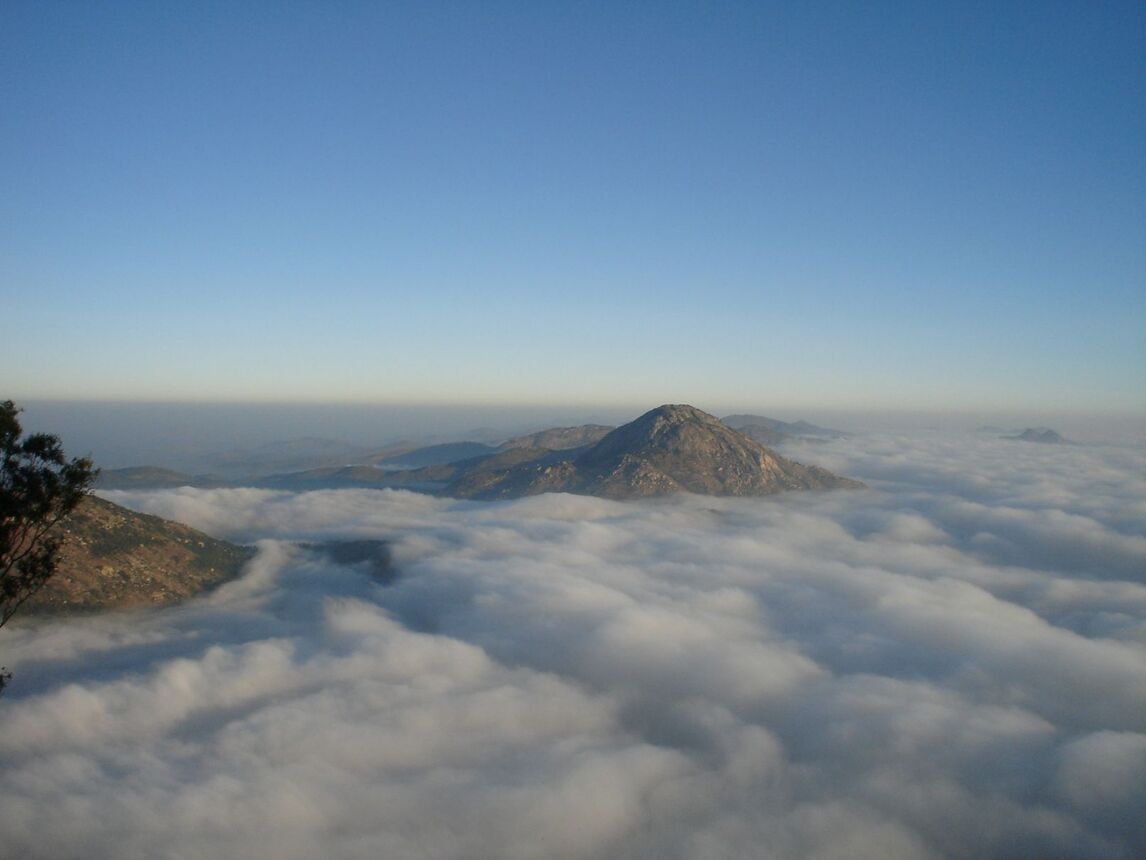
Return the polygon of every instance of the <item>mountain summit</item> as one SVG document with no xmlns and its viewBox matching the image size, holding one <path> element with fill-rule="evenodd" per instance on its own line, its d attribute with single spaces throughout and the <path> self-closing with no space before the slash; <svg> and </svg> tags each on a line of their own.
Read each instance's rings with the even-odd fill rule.
<svg viewBox="0 0 1146 860">
<path fill-rule="evenodd" d="M 864 486 L 858 482 L 836 476 L 822 468 L 803 465 L 781 457 L 707 413 L 688 405 L 663 405 L 606 434 L 597 444 L 569 453 L 568 458 L 525 463 L 503 470 L 489 470 L 461 476 L 443 489 L 446 495 L 469 498 L 508 498 L 550 492 L 567 492 L 619 499 L 657 496 L 681 491 L 711 495 L 749 496 L 771 494 L 782 490 Z"/>
<path fill-rule="evenodd" d="M 1016 435 L 1004 436 L 1000 438 L 1045 444 L 1072 444 L 1058 433 L 1052 429 L 1046 428 L 1028 428 Z"/>
</svg>

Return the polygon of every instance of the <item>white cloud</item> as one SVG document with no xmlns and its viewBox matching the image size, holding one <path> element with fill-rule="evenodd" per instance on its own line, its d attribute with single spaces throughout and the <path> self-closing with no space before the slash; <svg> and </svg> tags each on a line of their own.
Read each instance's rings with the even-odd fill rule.
<svg viewBox="0 0 1146 860">
<path fill-rule="evenodd" d="M 0 705 L 0 824 L 9 850 L 28 857 L 527 857 L 612 858 L 1055 856 L 1131 857 L 1145 835 L 1135 813 L 1146 800 L 1146 588 L 1139 566 L 1146 526 L 1125 514 L 1141 502 L 1145 457 L 1136 449 L 1038 449 L 999 440 L 847 439 L 814 449 L 837 470 L 869 480 L 874 489 L 741 500 L 689 497 L 633 504 L 559 495 L 489 505 L 375 490 L 292 494 L 247 490 L 108 493 L 114 500 L 195 524 L 218 536 L 262 542 L 247 575 L 206 598 L 170 610 L 6 627 L 1 643 L 17 684 Z M 289 541 L 365 537 L 390 540 L 399 578 L 389 586 Z"/>
</svg>

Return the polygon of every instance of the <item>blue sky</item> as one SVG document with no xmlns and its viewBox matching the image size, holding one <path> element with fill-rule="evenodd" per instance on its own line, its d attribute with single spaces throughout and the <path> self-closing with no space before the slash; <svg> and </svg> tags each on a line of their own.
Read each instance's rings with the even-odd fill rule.
<svg viewBox="0 0 1146 860">
<path fill-rule="evenodd" d="M 5 3 L 0 9 L 0 361 L 4 395 L 20 398 L 635 404 L 683 401 L 745 407 L 1146 411 L 1146 7 L 1139 3 L 625 3 Z"/>
</svg>

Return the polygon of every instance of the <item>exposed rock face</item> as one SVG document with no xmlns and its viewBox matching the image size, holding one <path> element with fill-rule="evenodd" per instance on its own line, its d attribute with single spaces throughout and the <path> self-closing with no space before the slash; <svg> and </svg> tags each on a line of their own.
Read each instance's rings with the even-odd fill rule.
<svg viewBox="0 0 1146 860">
<path fill-rule="evenodd" d="M 470 498 L 507 498 L 550 492 L 567 492 L 620 499 L 656 496 L 681 491 L 701 494 L 743 496 L 771 494 L 782 490 L 864 486 L 858 482 L 836 476 L 821 468 L 799 464 L 777 455 L 703 411 L 687 405 L 664 405 L 607 434 L 596 444 L 561 460 L 545 459 L 498 471 L 485 471 L 478 480 L 466 475 L 445 486 L 446 495 Z"/>
<path fill-rule="evenodd" d="M 615 428 L 607 425 L 587 424 L 581 426 L 552 428 L 534 433 L 509 439 L 500 446 L 502 449 L 523 448 L 541 448 L 551 450 L 568 450 L 594 444 Z"/>
<path fill-rule="evenodd" d="M 25 612 L 58 613 L 158 605 L 175 602 L 200 593 L 238 574 L 243 564 L 253 556 L 254 550 L 218 540 L 181 524 L 129 510 L 91 495 L 57 528 L 64 538 L 60 564 L 54 576 L 24 607 Z"/>
</svg>

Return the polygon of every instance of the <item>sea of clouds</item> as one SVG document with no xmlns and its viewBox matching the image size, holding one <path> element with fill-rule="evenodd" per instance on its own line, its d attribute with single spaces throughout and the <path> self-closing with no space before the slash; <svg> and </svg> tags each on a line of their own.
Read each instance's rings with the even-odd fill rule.
<svg viewBox="0 0 1146 860">
<path fill-rule="evenodd" d="M 114 501 L 260 547 L 243 578 L 183 607 L 56 622 L 22 621 L 0 632 L 0 655 L 17 676 L 0 704 L 0 831 L 7 856 L 54 858 L 729 858 L 1134 857 L 1146 843 L 1146 451 L 1141 447 L 1039 446 L 991 438 L 935 433 L 856 437 L 785 452 L 868 482 L 871 488 L 740 500 L 689 496 L 625 503 L 559 494 L 502 503 L 459 502 L 400 491 L 275 492 L 251 490 L 108 492 Z M 395 579 L 379 578 L 376 564 L 340 565 L 305 541 L 388 540 Z"/>
</svg>

